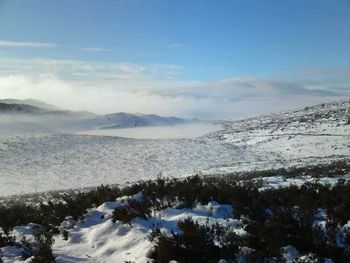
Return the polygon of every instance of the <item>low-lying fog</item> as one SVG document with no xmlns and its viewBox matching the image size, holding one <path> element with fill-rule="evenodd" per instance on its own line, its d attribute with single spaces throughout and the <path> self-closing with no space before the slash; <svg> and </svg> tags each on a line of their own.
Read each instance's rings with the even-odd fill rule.
<svg viewBox="0 0 350 263">
<path fill-rule="evenodd" d="M 131 116 L 107 115 L 95 119 L 81 118 L 75 115 L 53 114 L 0 114 L 0 137 L 6 136 L 38 134 L 77 133 L 83 135 L 109 136 L 142 139 L 165 139 L 188 138 L 195 138 L 219 130 L 222 126 L 208 122 L 186 122 L 186 120 L 178 119 L 173 120 L 165 117 L 156 116 L 156 121 L 152 120 L 153 116 L 139 116 L 128 114 Z M 105 127 L 115 125 L 115 128 L 107 128 Z"/>
<path fill-rule="evenodd" d="M 131 138 L 138 139 L 165 139 L 188 138 L 192 138 L 199 137 L 204 135 L 215 131 L 220 130 L 221 126 L 216 124 L 210 123 L 194 123 L 192 124 L 182 124 L 167 126 L 138 127 L 129 128 L 113 129 L 104 129 L 89 131 L 80 132 L 77 134 L 88 135 L 110 136 Z"/>
<path fill-rule="evenodd" d="M 64 132 L 70 132 L 85 129 L 89 127 L 83 126 L 81 122 L 77 121 L 73 118 L 62 116 L 41 115 L 29 114 L 1 114 L 0 119 L 0 136 L 24 135 L 25 134 L 44 134 Z"/>
</svg>

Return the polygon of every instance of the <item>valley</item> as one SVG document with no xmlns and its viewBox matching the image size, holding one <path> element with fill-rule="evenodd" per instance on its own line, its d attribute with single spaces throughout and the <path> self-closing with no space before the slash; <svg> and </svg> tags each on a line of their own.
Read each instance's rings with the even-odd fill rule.
<svg viewBox="0 0 350 263">
<path fill-rule="evenodd" d="M 105 184 L 124 184 L 141 180 L 154 178 L 161 173 L 165 176 L 186 176 L 198 174 L 229 174 L 235 172 L 321 164 L 339 160 L 346 160 L 350 158 L 350 125 L 346 124 L 345 109 L 349 102 L 336 102 L 297 110 L 234 121 L 219 121 L 212 132 L 198 137 L 188 138 L 181 138 L 186 126 L 158 126 L 141 128 L 97 130 L 84 132 L 91 135 L 67 133 L 4 136 L 0 138 L 0 191 L 2 196 L 89 187 Z M 167 134 L 173 129 L 180 138 L 162 139 L 161 134 L 155 133 L 163 128 Z M 131 131 L 144 138 L 140 139 L 117 137 L 126 135 Z M 200 132 L 201 126 L 196 122 L 189 130 Z M 106 132 L 114 133 L 118 136 L 107 136 Z M 147 138 L 147 130 L 149 130 L 148 137 L 152 134 L 153 138 Z"/>
</svg>

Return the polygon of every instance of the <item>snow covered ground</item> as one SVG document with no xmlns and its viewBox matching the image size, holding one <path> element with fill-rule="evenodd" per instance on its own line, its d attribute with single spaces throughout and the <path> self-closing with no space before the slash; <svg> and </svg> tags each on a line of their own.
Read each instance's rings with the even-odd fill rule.
<svg viewBox="0 0 350 263">
<path fill-rule="evenodd" d="M 68 242 L 59 237 L 55 243 L 53 248 L 57 263 L 71 263 L 79 261 L 94 262 L 107 262 L 124 263 L 125 261 L 140 262 L 149 262 L 147 256 L 152 251 L 153 245 L 147 238 L 147 234 L 149 234 L 154 226 L 161 226 L 162 231 L 170 233 L 170 231 L 179 232 L 177 222 L 191 217 L 200 224 L 204 224 L 209 220 L 210 225 L 216 223 L 233 226 L 239 234 L 244 234 L 243 225 L 239 220 L 232 219 L 232 207 L 228 205 L 221 205 L 215 202 L 204 205 L 199 204 L 193 209 L 177 209 L 171 208 L 159 211 L 152 217 L 147 220 L 140 218 L 136 218 L 132 221 L 131 226 L 120 222 L 113 223 L 111 218 L 113 211 L 120 203 L 120 199 L 115 202 L 108 202 L 89 212 L 89 216 L 82 222 L 75 225 L 73 229 L 69 231 L 70 235 Z"/>
<path fill-rule="evenodd" d="M 140 201 L 143 197 L 142 192 L 132 196 L 125 196 L 90 209 L 82 220 L 77 221 L 70 219 L 65 220 L 60 227 L 61 231 L 65 230 L 69 232 L 67 240 L 61 235 L 54 236 L 53 252 L 57 263 L 92 262 L 106 263 L 110 262 L 117 263 L 131 262 L 144 263 L 149 262 L 149 256 L 152 252 L 154 245 L 147 237 L 154 227 L 159 227 L 163 233 L 181 233 L 178 226 L 178 222 L 190 218 L 202 225 L 210 225 L 217 224 L 230 227 L 238 236 L 246 236 L 244 219 L 234 219 L 235 210 L 233 206 L 212 201 L 207 204 L 197 204 L 193 209 L 169 208 L 156 211 L 146 220 L 139 217 L 132 219 L 131 224 L 124 224 L 120 221 L 112 222 L 113 211 L 131 199 Z M 293 178 L 286 178 L 282 176 L 259 178 L 263 183 L 260 189 L 262 191 L 269 188 L 283 188 L 292 185 L 300 186 L 308 182 L 315 182 L 315 178 L 304 176 Z M 24 261 L 22 257 L 23 248 L 13 246 L 1 247 L 4 263 L 10 263 L 30 262 L 30 258 Z M 17 226 L 12 233 L 20 241 L 24 236 L 28 240 L 33 240 L 33 235 L 36 225 Z M 290 263 L 302 256 L 293 246 L 282 247 L 285 261 Z M 335 185 L 339 179 L 350 180 L 350 173 L 344 176 L 329 178 L 325 177 L 317 181 L 322 184 Z M 326 223 L 327 214 L 321 209 L 317 216 L 314 224 L 322 227 Z M 350 231 L 350 221 L 341 228 L 345 234 Z M 326 262 L 333 263 L 329 258 Z"/>
<path fill-rule="evenodd" d="M 350 102 L 337 102 L 333 103 L 325 104 L 305 108 L 300 110 L 284 112 L 250 118 L 239 121 L 229 121 L 221 122 L 224 127 L 222 130 L 212 133 L 207 137 L 221 141 L 229 147 L 233 149 L 242 149 L 254 156 L 252 163 L 248 160 L 243 163 L 229 163 L 225 166 L 219 167 L 207 172 L 216 173 L 216 172 L 225 173 L 240 170 L 260 169 L 263 167 L 267 169 L 274 168 L 294 166 L 301 166 L 309 164 L 326 163 L 333 160 L 346 159 L 350 158 L 350 124 L 346 124 L 346 108 Z"/>
<path fill-rule="evenodd" d="M 250 181 L 255 182 L 260 182 L 262 186 L 258 189 L 262 191 L 268 189 L 273 189 L 284 188 L 294 185 L 292 186 L 297 186 L 299 187 L 306 183 L 315 183 L 323 185 L 327 185 L 334 186 L 340 180 L 344 180 L 344 182 L 346 182 L 350 181 L 350 174 L 345 175 L 337 177 L 327 177 L 317 178 L 306 175 L 302 175 L 294 177 L 287 177 L 282 175 L 280 176 L 275 176 L 255 178 Z M 245 181 L 241 181 L 242 183 Z"/>
<path fill-rule="evenodd" d="M 104 184 L 124 183 L 153 177 L 161 171 L 166 176 L 183 176 L 200 172 L 204 174 L 223 174 L 235 171 L 309 165 L 350 158 L 350 125 L 345 124 L 345 108 L 348 103 L 338 102 L 295 111 L 257 117 L 238 121 L 230 121 L 220 122 L 224 129 L 198 138 L 186 139 L 132 139 L 109 136 L 99 136 L 72 134 L 33 135 L 2 137 L 0 141 L 0 193 L 2 196 L 60 189 L 66 189 Z M 199 224 L 214 223 L 231 227 L 239 235 L 245 235 L 244 221 L 233 218 L 234 207 L 212 201 L 207 204 L 198 204 L 192 209 L 167 208 L 153 213 L 147 220 L 137 217 L 133 219 L 130 225 L 111 221 L 114 209 L 130 198 L 141 199 L 143 194 L 138 194 L 132 197 L 123 197 L 88 210 L 84 219 L 76 221 L 68 219 L 61 224 L 61 228 L 69 232 L 67 241 L 60 235 L 54 236 L 55 241 L 52 248 L 57 263 L 88 262 L 147 262 L 154 245 L 147 238 L 153 227 L 158 225 L 165 233 L 180 232 L 177 223 L 190 217 Z M 294 177 L 287 177 L 282 174 L 277 176 L 266 177 L 251 179 L 261 185 L 261 190 L 299 185 L 316 181 L 322 184 L 335 185 L 339 179 L 350 181 L 350 174 L 334 177 L 313 178 L 305 174 Z M 1 247 L 4 262 L 22 262 L 22 248 L 13 246 Z M 32 241 L 35 225 L 30 224 L 23 226 L 17 226 L 12 233 L 19 241 L 23 237 Z M 285 246 L 282 253 L 287 263 L 303 256 L 293 246 Z M 326 223 L 327 214 L 321 210 L 315 224 L 322 227 Z M 350 232 L 350 222 L 342 226 L 342 232 L 346 233 Z"/>
<path fill-rule="evenodd" d="M 222 174 L 238 171 L 244 171 L 306 165 L 321 163 L 326 163 L 330 161 L 350 158 L 350 125 L 345 123 L 345 110 L 349 102 L 336 102 L 295 111 L 291 111 L 246 119 L 239 121 L 229 121 L 219 122 L 224 127 L 220 130 L 198 138 L 186 139 L 130 139 L 117 137 L 70 134 L 38 135 L 31 135 L 0 137 L 0 195 L 4 196 L 8 195 L 30 193 L 52 190 L 94 186 L 104 184 L 125 183 L 142 179 L 153 178 L 160 172 L 167 176 L 181 176 L 192 175 L 199 172 L 205 174 Z"/>
<path fill-rule="evenodd" d="M 112 214 L 115 208 L 121 205 L 123 201 L 132 197 L 122 197 L 113 202 L 107 202 L 96 208 L 90 210 L 84 220 L 79 222 L 73 222 L 68 220 L 62 223 L 62 227 L 66 228 L 69 232 L 69 236 L 68 240 L 64 240 L 61 235 L 56 235 L 53 250 L 57 263 L 92 262 L 104 262 L 123 263 L 127 261 L 142 263 L 148 262 L 147 255 L 152 251 L 153 245 L 146 237 L 154 226 L 161 226 L 161 230 L 169 233 L 172 231 L 179 233 L 177 222 L 184 220 L 190 217 L 195 221 L 203 225 L 207 223 L 212 224 L 218 223 L 222 225 L 234 227 L 236 233 L 240 235 L 244 235 L 243 224 L 238 220 L 232 218 L 233 211 L 231 205 L 222 205 L 215 202 L 211 202 L 205 205 L 198 204 L 194 209 L 180 209 L 170 208 L 159 211 L 152 217 L 147 220 L 140 218 L 133 219 L 130 225 L 119 222 L 112 223 Z M 22 258 L 22 249 L 15 247 L 10 246 L 1 248 L 4 263 L 26 262 Z M 24 236 L 28 239 L 33 239 L 33 225 L 16 227 L 14 231 L 19 240 Z"/>
<path fill-rule="evenodd" d="M 0 140 L 0 195 L 9 195 L 61 189 L 67 189 L 104 184 L 122 183 L 155 177 L 160 172 L 168 176 L 175 176 L 193 174 L 201 170 L 236 159 L 247 159 L 239 150 L 231 150 L 219 142 L 213 140 L 191 139 L 161 140 L 141 140 L 102 136 L 91 136 L 68 134 L 64 135 L 28 136 L 14 137 Z"/>
</svg>

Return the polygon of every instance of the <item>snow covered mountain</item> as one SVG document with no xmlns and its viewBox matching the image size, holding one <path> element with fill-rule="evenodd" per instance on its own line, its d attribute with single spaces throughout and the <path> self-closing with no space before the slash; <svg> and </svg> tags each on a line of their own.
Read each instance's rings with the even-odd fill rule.
<svg viewBox="0 0 350 263">
<path fill-rule="evenodd" d="M 182 124 L 190 121 L 175 117 L 163 117 L 156 115 L 152 114 L 146 115 L 148 114 L 142 114 L 120 113 L 111 113 L 113 114 L 102 115 L 95 118 L 91 120 L 91 123 L 98 126 L 103 129 L 125 128 L 128 127 L 148 126 L 169 125 Z"/>
<path fill-rule="evenodd" d="M 226 121 L 220 122 L 223 126 L 223 130 L 210 134 L 208 137 L 214 140 L 219 140 L 229 147 L 235 149 L 240 149 L 250 153 L 253 161 L 247 160 L 243 163 L 238 162 L 227 164 L 225 167 L 217 168 L 224 173 L 246 167 L 248 169 L 257 168 L 262 166 L 279 167 L 309 164 L 344 158 L 350 158 L 350 124 L 347 123 L 347 114 L 346 109 L 350 105 L 350 101 L 335 102 L 306 107 L 302 109 L 282 112 L 234 121 Z"/>
<path fill-rule="evenodd" d="M 12 113 L 13 114 L 34 114 L 43 113 L 44 111 L 44 110 L 38 107 L 30 105 L 24 104 L 16 104 L 0 103 L 0 114 Z"/>
<path fill-rule="evenodd" d="M 42 117 L 47 116 L 65 118 L 70 119 L 68 118 L 74 119 L 72 118 L 81 119 L 92 118 L 96 115 L 87 111 L 76 111 L 62 110 L 50 105 L 43 102 L 38 101 L 34 100 L 22 100 L 24 101 L 18 100 L 7 99 L 5 100 L 0 100 L 0 113 L 0 117 L 4 117 L 1 115 L 11 113 L 13 117 L 15 114 L 19 115 L 25 115 L 29 116 L 30 115 Z M 26 102 L 28 103 L 21 103 Z"/>
<path fill-rule="evenodd" d="M 0 99 L 0 103 L 13 104 L 24 104 L 33 106 L 47 110 L 60 110 L 60 108 L 55 106 L 51 104 L 46 103 L 42 101 L 33 99 Z"/>
<path fill-rule="evenodd" d="M 132 127 L 149 126 L 172 125 L 188 123 L 191 121 L 175 117 L 164 117 L 152 114 L 148 115 L 142 114 L 120 113 L 114 113 L 103 115 L 97 115 L 87 111 L 75 111 L 63 110 L 40 101 L 32 100 L 23 100 L 7 99 L 5 100 L 0 100 L 0 135 L 43 133 L 50 133 L 73 132 L 87 130 L 104 129 L 125 128 Z"/>
</svg>

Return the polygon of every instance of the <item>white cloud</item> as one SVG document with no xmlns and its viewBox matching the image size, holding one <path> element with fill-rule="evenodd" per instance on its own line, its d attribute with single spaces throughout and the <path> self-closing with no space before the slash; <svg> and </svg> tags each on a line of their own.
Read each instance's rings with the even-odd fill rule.
<svg viewBox="0 0 350 263">
<path fill-rule="evenodd" d="M 105 52 L 110 51 L 112 50 L 104 48 L 96 47 L 85 47 L 80 49 L 82 50 L 80 51 L 93 52 Z"/>
<path fill-rule="evenodd" d="M 0 77 L 0 96 L 3 98 L 35 98 L 67 109 L 76 110 L 81 110 L 85 109 L 100 113 L 104 113 L 120 111 L 133 112 L 157 113 L 165 115 L 186 115 L 187 108 L 194 107 L 198 100 L 191 98 L 187 98 L 182 96 L 172 97 L 168 97 L 149 93 L 148 90 L 154 85 L 160 85 L 156 83 L 141 82 L 137 83 L 90 83 L 86 82 L 82 83 L 76 82 L 72 82 L 59 79 L 55 75 L 43 74 L 44 75 L 33 76 L 13 75 Z M 182 105 L 183 110 L 179 110 L 179 105 Z"/>
<path fill-rule="evenodd" d="M 35 75 L 44 73 L 55 74 L 60 78 L 70 80 L 86 80 L 95 81 L 126 80 L 130 80 L 135 81 L 155 79 L 169 79 L 173 78 L 181 73 L 181 68 L 175 65 L 162 65 L 152 64 L 148 65 L 127 63 L 123 62 L 118 63 L 98 62 L 92 62 L 76 60 L 57 60 L 45 58 L 24 59 L 6 58 L 2 58 L 0 61 L 0 75 L 8 74 L 31 75 Z"/>
<path fill-rule="evenodd" d="M 34 42 L 19 41 L 5 40 L 0 40 L 0 47 L 4 47 L 19 48 L 23 47 L 26 48 L 53 48 L 58 46 L 57 44 L 53 43 Z"/>
<path fill-rule="evenodd" d="M 173 65 L 142 65 L 127 63 L 90 62 L 71 60 L 56 60 L 41 58 L 31 60 L 9 59 L 0 61 L 0 98 L 35 98 L 70 110 L 89 110 L 98 113 L 106 113 L 122 111 L 129 112 L 155 113 L 162 115 L 174 115 L 184 117 L 194 117 L 208 119 L 234 119 L 304 106 L 347 98 L 350 94 L 348 89 L 341 90 L 336 93 L 327 88 L 323 82 L 299 81 L 287 81 L 252 78 L 228 78 L 210 81 L 181 81 L 169 80 L 168 76 L 177 76 L 183 69 Z M 347 85 L 349 81 L 342 84 Z"/>
<path fill-rule="evenodd" d="M 230 89 L 229 87 L 212 91 L 203 89 L 201 97 L 191 94 L 202 86 L 206 87 L 211 86 L 207 83 L 198 84 L 188 83 L 179 83 L 175 85 L 170 82 L 147 81 L 139 82 L 118 81 L 114 82 L 80 82 L 63 80 L 54 75 L 43 74 L 36 76 L 10 75 L 0 77 L 0 97 L 5 98 L 35 98 L 71 110 L 90 110 L 98 113 L 123 112 L 132 112 L 153 113 L 163 115 L 172 115 L 190 118 L 194 117 L 206 119 L 234 119 L 277 111 L 285 110 L 297 107 L 341 99 L 345 96 L 335 96 L 313 93 L 284 94 L 266 92 L 254 97 L 249 91 L 246 95 L 241 91 L 239 99 L 223 90 Z M 178 92 L 187 89 L 188 93 Z"/>
</svg>

